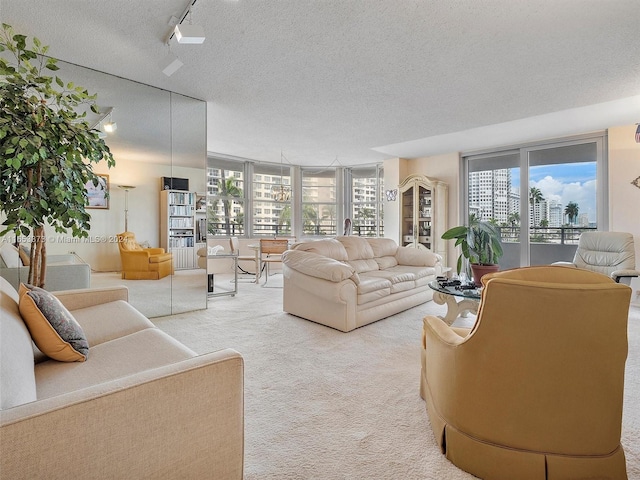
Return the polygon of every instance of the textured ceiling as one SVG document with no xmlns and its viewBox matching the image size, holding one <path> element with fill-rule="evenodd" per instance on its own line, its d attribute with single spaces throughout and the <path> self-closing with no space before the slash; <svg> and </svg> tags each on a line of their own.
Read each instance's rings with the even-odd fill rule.
<svg viewBox="0 0 640 480">
<path fill-rule="evenodd" d="M 169 18 L 180 14 L 189 2 L 185 0 L 0 0 L 0 18 L 21 33 L 38 36 L 61 59 L 208 101 L 207 150 L 227 155 L 278 162 L 281 149 L 290 163 L 316 165 L 369 163 L 396 156 L 410 157 L 467 150 L 588 131 L 640 121 L 640 3 L 636 0 L 314 0 L 198 0 L 193 8 L 192 21 L 205 27 L 206 41 L 201 45 L 172 45 L 172 50 L 185 64 L 170 78 L 161 73 L 159 63 L 168 50 L 163 41 L 170 29 Z"/>
</svg>

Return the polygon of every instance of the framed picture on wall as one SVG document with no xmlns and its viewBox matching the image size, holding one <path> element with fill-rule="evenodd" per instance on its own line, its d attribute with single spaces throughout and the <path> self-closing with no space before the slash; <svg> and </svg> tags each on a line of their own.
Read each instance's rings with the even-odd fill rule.
<svg viewBox="0 0 640 480">
<path fill-rule="evenodd" d="M 88 202 L 86 206 L 87 209 L 109 209 L 109 198 L 108 194 L 109 190 L 109 176 L 105 174 L 96 174 L 98 178 L 98 183 L 96 186 L 92 181 L 86 182 L 85 187 L 87 192 Z"/>
</svg>

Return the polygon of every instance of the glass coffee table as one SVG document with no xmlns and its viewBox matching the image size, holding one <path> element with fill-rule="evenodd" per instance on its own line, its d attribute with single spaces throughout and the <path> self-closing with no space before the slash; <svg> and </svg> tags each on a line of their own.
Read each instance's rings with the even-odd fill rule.
<svg viewBox="0 0 640 480">
<path fill-rule="evenodd" d="M 442 286 L 439 282 L 434 280 L 427 285 L 434 291 L 433 298 L 434 302 L 440 305 L 447 305 L 447 312 L 445 316 L 438 316 L 450 326 L 458 316 L 466 317 L 468 313 L 477 314 L 481 296 L 479 289 L 460 289 L 453 286 Z"/>
</svg>

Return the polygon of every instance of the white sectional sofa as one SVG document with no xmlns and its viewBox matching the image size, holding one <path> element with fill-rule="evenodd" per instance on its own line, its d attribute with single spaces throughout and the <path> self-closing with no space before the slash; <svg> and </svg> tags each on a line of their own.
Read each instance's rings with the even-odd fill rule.
<svg viewBox="0 0 640 480">
<path fill-rule="evenodd" d="M 441 257 L 427 250 L 408 247 L 399 247 L 393 239 L 345 236 L 335 238 L 296 243 L 282 256 L 284 280 L 283 304 L 285 312 L 346 332 L 431 300 L 434 293 L 427 284 L 442 273 Z"/>
<path fill-rule="evenodd" d="M 35 346 L 20 313 L 18 293 L 5 279 L 0 278 L 0 446 L 0 477 L 13 480 L 50 479 L 66 479 L 75 475 L 90 479 L 195 478 L 241 479 L 243 475 L 244 420 L 243 405 L 243 359 L 239 353 L 230 349 L 199 355 L 160 330 L 127 302 L 127 289 L 123 287 L 55 292 L 57 297 L 80 325 L 89 344 L 88 356 L 85 362 L 60 362 L 44 356 Z"/>
<path fill-rule="evenodd" d="M 90 265 L 74 254 L 47 255 L 47 263 L 45 289 L 55 291 L 86 288 L 90 287 L 91 270 Z M 25 266 L 19 256 L 17 247 L 3 241 L 0 245 L 0 277 L 4 278 L 17 290 L 20 282 L 27 282 L 29 271 L 29 265 Z"/>
</svg>

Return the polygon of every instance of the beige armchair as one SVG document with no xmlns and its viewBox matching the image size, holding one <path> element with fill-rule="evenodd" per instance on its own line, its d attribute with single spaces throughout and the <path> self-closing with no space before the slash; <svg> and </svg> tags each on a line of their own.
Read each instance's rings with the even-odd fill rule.
<svg viewBox="0 0 640 480">
<path fill-rule="evenodd" d="M 611 276 L 616 282 L 630 284 L 632 278 L 640 276 L 640 272 L 635 269 L 635 254 L 634 239 L 632 234 L 623 232 L 583 232 L 580 237 L 578 247 L 572 262 L 557 262 L 556 265 L 566 265 L 589 270 Z"/>
<path fill-rule="evenodd" d="M 484 286 L 479 312 L 473 329 L 452 328 L 435 316 L 424 318 L 421 384 L 421 396 L 425 399 L 430 422 L 437 441 L 448 459 L 462 469 L 484 479 L 542 479 L 593 478 L 626 479 L 625 456 L 620 442 L 622 417 L 624 373 L 627 354 L 627 322 L 631 289 L 602 274 L 559 266 L 521 268 L 487 275 L 482 280 Z"/>
<path fill-rule="evenodd" d="M 136 241 L 134 232 L 123 232 L 118 235 L 118 243 L 122 265 L 122 279 L 135 280 L 155 280 L 163 278 L 174 273 L 172 253 L 168 253 L 162 248 L 142 248 Z"/>
</svg>

